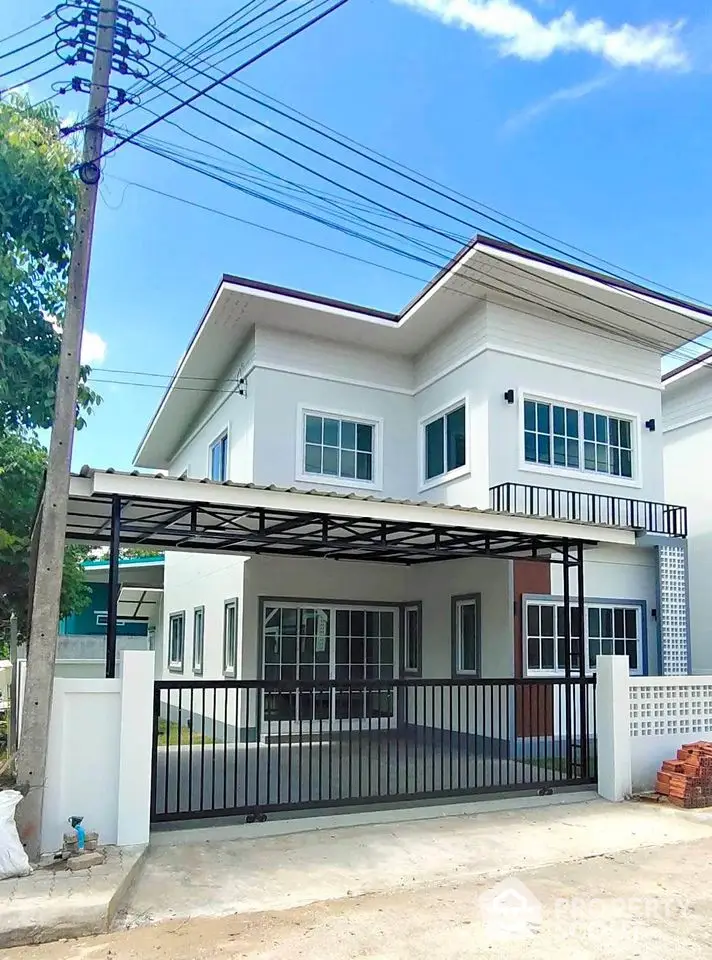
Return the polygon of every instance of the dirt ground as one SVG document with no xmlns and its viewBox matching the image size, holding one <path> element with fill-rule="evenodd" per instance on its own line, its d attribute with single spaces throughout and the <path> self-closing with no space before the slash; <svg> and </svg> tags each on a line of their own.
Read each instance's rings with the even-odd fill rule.
<svg viewBox="0 0 712 960">
<path fill-rule="evenodd" d="M 685 957 L 694 960 L 712 956 L 712 838 L 604 855 L 518 872 L 502 882 L 508 886 L 493 908 L 491 897 L 503 891 L 487 879 L 435 884 L 415 890 L 352 897 L 285 911 L 212 919 L 192 919 L 133 929 L 94 938 L 0 951 L 1 960 L 201 960 L 205 958 L 247 958 L 251 960 L 352 960 L 408 960 L 484 957 L 512 960 L 526 954 L 528 960 L 559 958 L 569 960 Z"/>
</svg>

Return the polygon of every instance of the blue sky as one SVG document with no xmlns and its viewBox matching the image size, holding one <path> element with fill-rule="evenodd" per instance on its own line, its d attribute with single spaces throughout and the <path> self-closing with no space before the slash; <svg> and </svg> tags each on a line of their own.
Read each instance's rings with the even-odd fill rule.
<svg viewBox="0 0 712 960">
<path fill-rule="evenodd" d="M 584 0 L 574 5 L 553 0 L 350 0 L 346 7 L 242 73 L 242 79 L 340 131 L 468 195 L 617 264 L 698 299 L 712 302 L 709 234 L 712 221 L 712 150 L 711 15 L 700 0 Z M 107 160 L 98 209 L 87 318 L 88 346 L 95 360 L 95 386 L 105 401 L 75 441 L 74 465 L 128 467 L 143 431 L 222 273 L 233 273 L 397 311 L 433 270 L 384 252 L 242 194 L 128 144 Z M 174 118 L 215 146 L 191 145 L 235 166 L 220 148 L 317 188 L 329 189 L 250 141 L 186 109 Z M 161 29 L 177 44 L 185 45 L 237 8 L 236 0 L 154 0 L 152 8 Z M 413 278 L 362 264 L 175 202 L 124 183 L 132 180 L 412 274 Z M 47 11 L 46 1 L 28 0 L 4 10 L 1 35 L 10 34 Z M 205 108 L 269 145 L 285 147 L 279 136 L 207 102 Z M 386 200 L 388 194 L 323 162 L 320 168 L 349 186 Z M 82 114 L 87 98 L 72 94 L 59 99 L 64 114 Z M 132 130 L 149 119 L 141 110 L 116 114 L 115 121 Z M 163 124 L 150 134 L 175 143 L 192 143 L 176 130 Z M 31 88 L 38 98 L 51 93 L 50 81 L 71 77 L 69 67 Z M 423 219 L 437 219 L 405 201 L 399 207 Z M 487 222 L 468 212 L 464 218 L 487 229 Z M 168 96 L 151 106 L 166 109 L 175 102 Z M 246 109 L 235 93 L 218 95 Z M 140 377 L 118 371 L 141 371 L 164 376 Z M 138 379 L 151 386 L 107 382 Z M 449 229 L 467 234 L 465 226 L 451 223 Z M 315 158 L 293 151 L 306 164 Z M 254 115 L 273 122 L 262 108 Z M 295 137 L 305 132 L 284 124 Z"/>
</svg>

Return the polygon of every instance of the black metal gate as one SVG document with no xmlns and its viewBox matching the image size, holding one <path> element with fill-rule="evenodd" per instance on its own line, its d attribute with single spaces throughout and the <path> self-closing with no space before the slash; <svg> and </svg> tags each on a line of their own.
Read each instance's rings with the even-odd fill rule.
<svg viewBox="0 0 712 960">
<path fill-rule="evenodd" d="M 388 681 L 340 681 L 176 680 L 156 682 L 154 700 L 152 814 L 153 822 L 231 816 L 261 819 L 272 812 L 512 792 L 548 792 L 558 787 L 596 783 L 595 677 L 568 679 L 403 679 Z"/>
</svg>

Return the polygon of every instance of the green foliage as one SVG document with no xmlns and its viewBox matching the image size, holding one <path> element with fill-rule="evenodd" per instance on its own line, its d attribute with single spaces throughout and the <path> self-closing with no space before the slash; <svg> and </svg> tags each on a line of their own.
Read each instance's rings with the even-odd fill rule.
<svg viewBox="0 0 712 960">
<path fill-rule="evenodd" d="M 27 99 L 15 95 L 0 105 L 0 347 L 0 431 L 45 428 L 51 426 L 62 321 L 78 183 L 71 169 L 78 157 L 72 147 L 59 136 L 59 113 L 52 105 L 33 107 Z M 101 400 L 87 385 L 88 367 L 82 366 L 77 408 L 77 428 L 86 424 L 83 415 Z"/>
<path fill-rule="evenodd" d="M 0 434 L 0 621 L 7 621 L 11 609 L 18 614 L 20 632 L 25 633 L 26 626 L 29 579 L 29 545 L 46 462 L 46 452 L 35 438 L 12 433 Z M 65 552 L 62 591 L 60 604 L 62 616 L 83 610 L 90 600 L 90 592 L 85 580 L 81 564 L 87 552 L 76 546 L 68 546 Z"/>
</svg>

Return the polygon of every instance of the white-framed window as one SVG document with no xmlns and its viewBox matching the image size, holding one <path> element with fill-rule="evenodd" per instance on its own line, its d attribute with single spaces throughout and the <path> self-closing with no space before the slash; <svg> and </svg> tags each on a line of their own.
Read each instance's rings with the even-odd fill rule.
<svg viewBox="0 0 712 960">
<path fill-rule="evenodd" d="M 403 671 L 407 674 L 419 674 L 421 670 L 422 643 L 421 638 L 421 607 L 419 603 L 405 605 L 403 613 Z"/>
<path fill-rule="evenodd" d="M 224 606 L 223 641 L 223 672 L 227 674 L 235 675 L 236 671 L 237 641 L 237 627 L 238 605 L 237 599 L 233 599 L 226 602 Z"/>
<path fill-rule="evenodd" d="M 597 654 L 628 654 L 631 673 L 641 674 L 643 665 L 643 605 L 635 602 L 607 602 L 593 601 L 585 604 L 585 629 L 584 646 L 586 669 L 589 673 L 595 669 Z M 562 601 L 536 598 L 525 601 L 524 632 L 524 656 L 528 674 L 562 674 L 565 670 L 564 610 Z M 580 668 L 579 606 L 571 606 L 571 670 L 575 675 Z"/>
<path fill-rule="evenodd" d="M 325 478 L 324 482 L 346 484 L 354 486 L 375 485 L 377 481 L 377 453 L 378 421 L 359 418 L 341 414 L 303 410 L 302 441 L 298 473 L 307 480 L 317 476 Z"/>
<path fill-rule="evenodd" d="M 193 672 L 196 674 L 202 674 L 203 670 L 204 644 L 204 629 L 205 611 L 203 606 L 194 608 L 193 614 Z"/>
<path fill-rule="evenodd" d="M 466 402 L 462 399 L 435 415 L 422 421 L 423 471 L 423 481 L 425 485 L 447 477 L 455 472 L 467 468 L 467 425 Z"/>
<path fill-rule="evenodd" d="M 210 444 L 209 451 L 209 478 L 214 481 L 219 482 L 225 482 L 228 478 L 228 433 L 226 429 L 215 441 Z"/>
<path fill-rule="evenodd" d="M 481 646 L 479 611 L 480 595 L 470 595 L 453 598 L 453 663 L 454 673 L 458 675 L 479 675 Z"/>
<path fill-rule="evenodd" d="M 170 614 L 169 619 L 168 642 L 168 667 L 170 671 L 182 672 L 183 668 L 185 633 L 185 611 Z"/>
<path fill-rule="evenodd" d="M 569 404 L 526 397 L 523 401 L 523 447 L 525 464 L 581 471 L 629 480 L 635 479 L 634 420 L 628 417 L 591 410 Z"/>
</svg>

